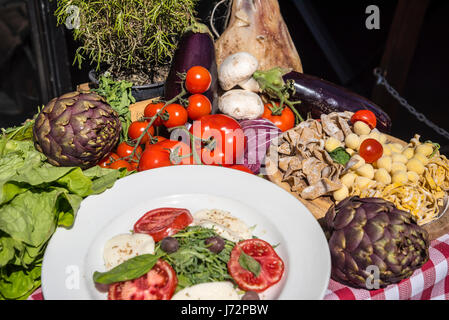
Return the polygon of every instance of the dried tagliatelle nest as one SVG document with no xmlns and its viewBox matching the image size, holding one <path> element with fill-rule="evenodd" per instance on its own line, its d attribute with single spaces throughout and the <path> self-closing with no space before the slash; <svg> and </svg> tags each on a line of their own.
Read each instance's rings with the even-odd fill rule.
<svg viewBox="0 0 449 320">
<path fill-rule="evenodd" d="M 329 137 L 333 137 L 339 141 L 343 142 L 346 137 L 352 133 L 349 123 L 353 113 L 349 112 L 343 113 L 332 113 L 328 115 L 322 115 L 321 121 L 315 120 L 307 120 L 295 128 L 281 135 L 277 149 L 279 158 L 278 167 L 282 175 L 282 181 L 288 183 L 291 187 L 291 191 L 297 194 L 306 200 L 313 200 L 322 196 L 328 195 L 342 187 L 339 177 L 345 168 L 341 164 L 335 163 L 325 149 L 325 142 Z"/>
</svg>

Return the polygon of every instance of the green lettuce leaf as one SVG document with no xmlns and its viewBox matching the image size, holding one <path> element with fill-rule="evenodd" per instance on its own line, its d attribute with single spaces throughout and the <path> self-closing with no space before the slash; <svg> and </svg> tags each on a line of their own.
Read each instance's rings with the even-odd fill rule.
<svg viewBox="0 0 449 320">
<path fill-rule="evenodd" d="M 126 170 L 115 170 L 96 167 L 84 171 L 80 168 L 55 167 L 46 162 L 46 157 L 35 149 L 32 140 L 11 140 L 11 136 L 26 139 L 30 132 L 28 126 L 26 130 L 14 129 L 4 131 L 4 135 L 0 137 L 0 299 L 26 299 L 40 284 L 41 265 L 45 249 L 50 239 L 57 227 L 71 227 L 73 223 L 82 201 L 87 196 L 100 193 L 113 186 L 116 181 L 128 174 Z"/>
</svg>

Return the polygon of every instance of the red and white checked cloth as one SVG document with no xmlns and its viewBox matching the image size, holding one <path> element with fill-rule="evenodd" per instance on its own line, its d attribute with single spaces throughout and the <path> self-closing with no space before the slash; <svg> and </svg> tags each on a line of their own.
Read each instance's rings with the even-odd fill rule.
<svg viewBox="0 0 449 320">
<path fill-rule="evenodd" d="M 432 300 L 449 300 L 449 234 L 432 242 L 429 250 L 430 258 L 428 262 L 420 269 L 416 271 L 410 278 L 399 283 L 380 290 L 370 291 L 350 288 L 331 280 L 328 289 L 326 293 L 325 300 Z"/>
<path fill-rule="evenodd" d="M 430 252 L 430 260 L 421 269 L 417 270 L 409 279 L 405 280 L 398 284 L 389 286 L 387 288 L 374 291 L 363 290 L 350 288 L 331 280 L 324 299 L 327 300 L 432 300 L 449 300 L 449 234 L 431 242 Z M 43 296 L 40 288 L 29 297 L 29 300 L 42 300 Z"/>
</svg>

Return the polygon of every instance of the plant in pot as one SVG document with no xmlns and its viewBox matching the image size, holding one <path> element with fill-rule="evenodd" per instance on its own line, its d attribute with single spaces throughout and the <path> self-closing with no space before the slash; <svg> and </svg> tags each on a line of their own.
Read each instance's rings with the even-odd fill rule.
<svg viewBox="0 0 449 320">
<path fill-rule="evenodd" d="M 180 35 L 194 20 L 194 8 L 198 0 L 103 0 L 57 0 L 57 9 L 55 13 L 59 24 L 63 24 L 72 19 L 74 12 L 79 12 L 79 24 L 72 30 L 74 39 L 80 42 L 80 47 L 76 50 L 74 62 L 80 67 L 86 59 L 95 68 L 89 73 L 89 77 L 92 82 L 97 83 L 100 76 L 106 74 L 110 75 L 114 81 L 125 80 L 133 83 L 132 92 L 137 101 L 145 100 L 162 95 L 164 82 L 169 72 L 171 61 L 177 47 Z"/>
</svg>

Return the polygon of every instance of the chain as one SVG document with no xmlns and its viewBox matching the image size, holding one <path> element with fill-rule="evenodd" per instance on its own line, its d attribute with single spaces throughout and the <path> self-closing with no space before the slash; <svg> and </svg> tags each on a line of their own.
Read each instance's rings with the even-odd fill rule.
<svg viewBox="0 0 449 320">
<path fill-rule="evenodd" d="M 435 131 L 442 136 L 449 140 L 449 132 L 448 132 L 431 121 L 423 114 L 419 112 L 412 106 L 407 102 L 407 100 L 400 96 L 398 92 L 390 85 L 386 79 L 382 74 L 382 69 L 377 67 L 374 71 L 374 75 L 378 78 L 377 85 L 383 85 L 390 94 L 404 107 L 420 121 L 424 123 Z"/>
</svg>

